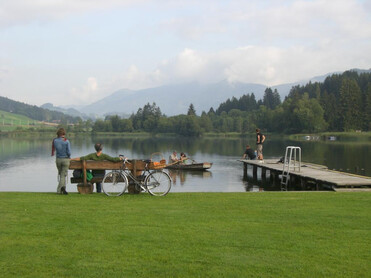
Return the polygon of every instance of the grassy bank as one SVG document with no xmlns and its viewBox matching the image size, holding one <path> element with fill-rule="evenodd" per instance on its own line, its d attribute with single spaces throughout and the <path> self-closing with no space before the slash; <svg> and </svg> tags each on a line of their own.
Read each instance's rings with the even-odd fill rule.
<svg viewBox="0 0 371 278">
<path fill-rule="evenodd" d="M 64 196 L 48 193 L 0 193 L 0 265 L 2 277 L 234 277 L 370 277 L 371 193 L 296 193 L 290 192 L 256 194 L 240 193 L 179 193 L 160 198 L 152 197 L 147 194 L 122 196 L 117 198 L 110 198 L 100 194 L 86 196 L 75 194 Z"/>
<path fill-rule="evenodd" d="M 25 116 L 8 112 L 1 110 L 0 111 L 0 133 L 3 132 L 3 133 L 14 132 L 26 131 L 28 132 L 36 130 L 51 130 L 53 127 L 54 129 L 57 127 L 48 125 L 47 124 L 40 121 L 35 120 Z"/>
<path fill-rule="evenodd" d="M 302 141 L 305 136 L 311 136 L 318 137 L 323 140 L 326 140 L 329 136 L 334 136 L 341 141 L 355 141 L 366 142 L 371 140 L 371 132 L 326 132 L 324 133 L 309 134 L 311 133 L 294 134 L 265 133 L 270 139 L 279 138 Z M 73 131 L 67 130 L 68 138 L 82 136 L 98 136 L 96 137 L 105 136 L 123 138 L 121 137 L 129 138 L 141 138 L 152 137 L 160 138 L 179 137 L 184 137 L 174 133 L 162 133 L 152 134 L 148 132 L 141 131 L 131 132 L 109 132 Z M 35 136 L 39 137 L 46 136 L 54 136 L 57 129 L 57 127 L 44 126 L 28 128 L 17 129 L 16 126 L 8 128 L 0 126 L 0 135 L 15 137 L 20 136 L 24 137 L 31 136 Z M 220 132 L 207 132 L 202 135 L 203 138 L 228 138 L 232 139 L 241 138 L 254 138 L 256 133 L 247 133 L 243 134 L 235 132 L 228 132 L 224 133 Z"/>
<path fill-rule="evenodd" d="M 292 140 L 303 140 L 303 137 L 308 136 L 317 136 L 322 139 L 325 140 L 330 137 L 336 137 L 337 140 L 346 141 L 359 141 L 366 142 L 371 140 L 371 131 L 366 131 L 368 132 L 327 132 L 312 134 L 308 133 L 302 134 L 298 134 L 286 135 Z"/>
</svg>

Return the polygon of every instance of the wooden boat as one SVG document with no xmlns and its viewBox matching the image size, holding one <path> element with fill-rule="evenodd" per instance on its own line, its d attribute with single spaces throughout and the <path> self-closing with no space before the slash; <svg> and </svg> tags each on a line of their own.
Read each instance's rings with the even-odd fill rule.
<svg viewBox="0 0 371 278">
<path fill-rule="evenodd" d="M 192 162 L 194 163 L 188 164 L 170 164 L 165 167 L 166 169 L 181 170 L 186 170 L 203 171 L 209 169 L 210 169 L 213 163 L 206 162 L 200 163 Z"/>
</svg>

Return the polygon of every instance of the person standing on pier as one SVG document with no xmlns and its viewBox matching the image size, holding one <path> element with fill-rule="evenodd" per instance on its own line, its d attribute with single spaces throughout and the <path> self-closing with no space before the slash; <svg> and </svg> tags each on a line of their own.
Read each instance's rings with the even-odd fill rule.
<svg viewBox="0 0 371 278">
<path fill-rule="evenodd" d="M 263 160 L 263 144 L 265 140 L 265 135 L 261 133 L 260 129 L 258 127 L 256 130 L 256 135 L 257 135 L 256 139 L 257 151 L 258 158 L 259 160 Z"/>
</svg>

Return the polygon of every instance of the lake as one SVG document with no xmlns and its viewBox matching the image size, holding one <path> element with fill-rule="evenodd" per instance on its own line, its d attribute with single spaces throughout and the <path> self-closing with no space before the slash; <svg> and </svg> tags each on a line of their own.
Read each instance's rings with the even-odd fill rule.
<svg viewBox="0 0 371 278">
<path fill-rule="evenodd" d="M 201 162 L 205 161 L 214 163 L 210 171 L 202 172 L 187 172 L 175 171 L 170 173 L 174 181 L 171 192 L 230 192 L 263 191 L 275 190 L 267 183 L 243 178 L 243 164 L 237 160 L 241 158 L 247 142 L 255 148 L 255 137 L 241 138 L 136 138 L 131 137 L 127 138 L 107 136 L 93 136 L 80 136 L 69 138 L 72 148 L 72 157 L 77 157 L 94 152 L 93 144 L 98 141 L 104 145 L 103 152 L 113 156 L 121 154 L 133 159 L 146 159 L 151 158 L 151 153 L 160 152 L 167 160 L 172 151 L 183 152 L 196 161 Z M 51 144 L 52 138 L 11 138 L 2 136 L 0 140 L 0 191 L 49 192 L 55 192 L 57 185 L 57 172 L 55 164 L 55 157 L 51 157 Z M 371 176 L 371 142 L 367 141 L 317 140 L 307 140 L 293 141 L 279 137 L 268 137 L 264 146 L 264 157 L 278 159 L 284 155 L 286 146 L 298 146 L 302 148 L 302 161 L 324 165 L 331 169 Z M 68 183 L 66 191 L 77 192 L 76 185 Z M 72 176 L 71 170 L 68 177 Z"/>
</svg>

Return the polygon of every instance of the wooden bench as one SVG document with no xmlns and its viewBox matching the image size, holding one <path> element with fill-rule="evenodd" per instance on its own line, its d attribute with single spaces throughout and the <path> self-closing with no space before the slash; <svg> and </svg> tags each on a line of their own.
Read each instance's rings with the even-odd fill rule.
<svg viewBox="0 0 371 278">
<path fill-rule="evenodd" d="M 77 189 L 80 194 L 88 194 L 93 192 L 93 183 L 102 182 L 103 177 L 94 177 L 88 182 L 86 172 L 88 170 L 119 170 L 123 167 L 123 162 L 97 161 L 88 160 L 86 161 L 72 161 L 71 159 L 69 169 L 72 170 L 78 169 L 82 170 L 83 176 L 82 178 L 77 178 L 71 177 L 71 183 L 77 183 Z M 131 171 L 133 175 L 137 176 L 137 177 L 141 175 L 147 163 L 142 160 L 131 160 L 130 163 L 127 163 L 126 166 Z M 135 186 L 129 183 L 129 193 L 139 193 L 140 191 L 136 190 Z"/>
</svg>

